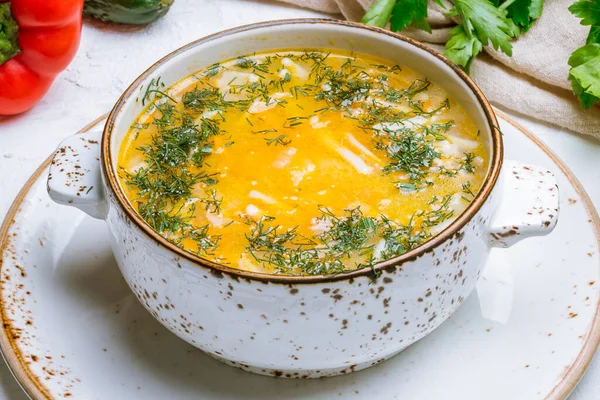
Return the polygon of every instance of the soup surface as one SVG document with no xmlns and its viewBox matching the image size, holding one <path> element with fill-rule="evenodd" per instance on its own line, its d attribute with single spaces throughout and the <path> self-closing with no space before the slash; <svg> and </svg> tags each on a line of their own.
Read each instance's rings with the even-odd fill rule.
<svg viewBox="0 0 600 400">
<path fill-rule="evenodd" d="M 141 216 L 165 238 L 202 257 L 242 270 L 287 274 L 330 274 L 366 266 L 405 253 L 426 241 L 450 223 L 470 203 L 480 187 L 487 170 L 487 155 L 472 120 L 442 89 L 415 72 L 373 56 L 320 49 L 253 54 L 214 65 L 190 75 L 169 88 L 154 80 L 138 100 L 147 106 L 123 141 L 118 160 L 122 188 Z"/>
</svg>

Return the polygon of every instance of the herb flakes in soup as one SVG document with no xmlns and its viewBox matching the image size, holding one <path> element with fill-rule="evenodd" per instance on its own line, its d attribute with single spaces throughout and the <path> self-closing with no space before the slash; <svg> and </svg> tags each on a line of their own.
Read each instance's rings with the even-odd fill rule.
<svg viewBox="0 0 600 400">
<path fill-rule="evenodd" d="M 487 156 L 473 121 L 442 89 L 414 71 L 368 55 L 324 50 L 308 50 L 253 54 L 209 66 L 168 87 L 154 80 L 140 99 L 146 107 L 124 139 L 119 156 L 119 176 L 126 195 L 144 220 L 166 239 L 188 251 L 221 264 L 248 271 L 298 275 L 332 274 L 369 266 L 412 250 L 442 230 L 472 202 L 487 172 Z"/>
</svg>

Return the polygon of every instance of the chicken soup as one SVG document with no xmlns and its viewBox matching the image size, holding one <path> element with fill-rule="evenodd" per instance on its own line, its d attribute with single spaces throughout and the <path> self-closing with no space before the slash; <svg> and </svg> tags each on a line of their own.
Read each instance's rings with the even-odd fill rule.
<svg viewBox="0 0 600 400">
<path fill-rule="evenodd" d="M 369 55 L 322 49 L 310 49 L 253 54 L 209 66 L 168 87 L 155 80 L 139 97 L 145 108 L 124 139 L 118 158 L 120 182 L 128 198 L 143 219 L 163 237 L 192 253 L 221 264 L 247 271 L 299 275 L 332 274 L 365 267 L 402 254 L 429 240 L 455 219 L 469 205 L 481 186 L 487 171 L 488 157 L 472 119 L 439 87 L 417 72 Z"/>
</svg>

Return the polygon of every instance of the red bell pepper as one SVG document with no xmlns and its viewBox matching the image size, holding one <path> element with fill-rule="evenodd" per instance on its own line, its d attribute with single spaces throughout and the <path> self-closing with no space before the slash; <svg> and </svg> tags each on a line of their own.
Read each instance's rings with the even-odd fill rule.
<svg viewBox="0 0 600 400">
<path fill-rule="evenodd" d="M 23 112 L 31 108 L 46 94 L 57 75 L 69 65 L 77 51 L 81 34 L 83 0 L 0 0 L 0 115 L 11 115 Z"/>
</svg>

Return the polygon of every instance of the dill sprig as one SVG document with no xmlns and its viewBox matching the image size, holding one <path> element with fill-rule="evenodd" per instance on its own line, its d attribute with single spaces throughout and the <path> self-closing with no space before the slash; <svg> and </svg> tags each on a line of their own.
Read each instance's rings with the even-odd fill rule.
<svg viewBox="0 0 600 400">
<path fill-rule="evenodd" d="M 344 108 L 351 105 L 356 102 L 367 99 L 372 88 L 373 84 L 366 72 L 360 71 L 352 75 L 342 69 L 337 71 L 330 68 L 323 70 L 318 78 L 322 85 L 323 89 L 316 93 L 315 98 L 316 101 L 324 100 L 331 107 L 336 109 L 340 108 Z"/>
<path fill-rule="evenodd" d="M 272 138 L 264 138 L 264 139 L 269 147 L 272 143 L 276 146 L 278 145 L 285 146 L 289 145 L 292 141 L 288 139 L 286 135 L 279 135 L 279 136 Z"/>
<path fill-rule="evenodd" d="M 379 93 L 385 100 L 392 102 L 399 102 L 405 100 L 410 100 L 419 93 L 426 91 L 430 87 L 431 83 L 425 79 L 415 79 L 407 89 L 399 90 L 393 87 L 387 87 L 385 83 L 382 82 L 382 86 Z M 387 78 L 382 81 L 387 81 Z"/>
<path fill-rule="evenodd" d="M 446 220 L 452 216 L 448 198 L 443 199 L 440 205 L 427 212 L 420 212 L 413 215 L 406 226 L 391 220 L 384 215 L 378 217 L 364 216 L 359 207 L 344 210 L 344 215 L 338 216 L 328 208 L 320 207 L 321 215 L 318 219 L 327 227 L 322 233 L 308 238 L 298 233 L 298 227 L 286 228 L 276 223 L 276 217 L 264 216 L 256 221 L 248 218 L 244 222 L 250 226 L 250 233 L 245 235 L 248 242 L 246 249 L 259 264 L 273 268 L 277 273 L 310 275 L 340 273 L 346 271 L 349 265 L 354 264 L 354 268 L 373 267 L 377 262 L 401 255 L 413 249 L 431 237 L 430 229 Z M 383 241 L 383 249 L 376 255 L 375 250 L 379 241 Z M 440 202 L 436 197 L 431 204 Z"/>
<path fill-rule="evenodd" d="M 385 151 L 390 161 L 382 170 L 385 175 L 394 172 L 403 172 L 407 174 L 412 182 L 419 182 L 422 178 L 428 174 L 428 169 L 433 165 L 433 161 L 440 156 L 429 141 L 427 141 L 424 135 L 408 129 L 401 129 L 397 131 L 389 131 L 387 137 L 388 141 L 376 143 L 378 148 Z"/>
<path fill-rule="evenodd" d="M 190 112 L 195 112 L 195 107 L 186 108 L 185 101 L 183 110 L 178 110 L 168 101 L 156 101 L 151 105 L 157 114 L 153 122 L 158 132 L 152 136 L 149 144 L 137 148 L 144 156 L 145 165 L 132 172 L 122 171 L 125 183 L 136 190 L 137 195 L 134 200 L 137 204 L 140 215 L 150 226 L 170 241 L 180 246 L 185 239 L 192 240 L 196 245 L 196 253 L 207 256 L 217 247 L 219 236 L 210 234 L 208 225 L 199 227 L 190 223 L 194 210 L 194 206 L 186 208 L 184 204 L 191 197 L 195 186 L 201 184 L 208 186 L 214 185 L 217 181 L 213 174 L 209 174 L 203 171 L 204 159 L 212 153 L 212 137 L 221 134 L 217 120 L 203 118 L 197 119 Z M 218 212 L 221 199 L 216 198 L 216 192 L 212 191 L 211 197 L 204 201 L 212 211 Z"/>
<path fill-rule="evenodd" d="M 380 256 L 383 261 L 403 254 L 415 248 L 426 240 L 431 236 L 427 231 L 417 231 L 413 223 L 415 216 L 411 217 L 407 225 L 403 225 L 391 220 L 385 216 L 381 215 L 380 229 L 382 229 L 381 237 L 385 242 L 385 246 Z"/>
<path fill-rule="evenodd" d="M 205 210 L 209 212 L 215 214 L 221 214 L 221 205 L 223 198 L 218 198 L 216 189 L 211 189 L 208 192 L 208 196 L 200 201 L 205 204 Z"/>
<path fill-rule="evenodd" d="M 437 141 L 442 141 L 447 139 L 447 133 L 454 125 L 454 121 L 450 121 L 442 124 L 438 124 L 434 123 L 427 125 L 421 125 L 421 132 Z"/>
<path fill-rule="evenodd" d="M 142 106 L 145 106 L 146 102 L 150 102 L 156 99 L 159 99 L 164 97 L 170 100 L 175 103 L 178 102 L 167 94 L 166 90 L 164 90 L 165 85 L 160 79 L 160 77 L 155 80 L 153 77 L 147 86 L 143 96 L 142 97 Z"/>
<path fill-rule="evenodd" d="M 270 63 L 259 63 L 257 60 L 246 57 L 240 57 L 235 61 L 234 65 L 239 68 L 244 69 L 253 69 L 255 73 L 258 71 L 264 73 L 268 73 L 269 69 L 268 67 Z"/>
<path fill-rule="evenodd" d="M 185 107 L 197 112 L 224 110 L 235 105 L 235 102 L 226 101 L 224 96 L 218 88 L 210 86 L 199 88 L 197 87 L 192 90 L 185 93 L 182 97 L 182 102 Z"/>
<path fill-rule="evenodd" d="M 463 160 L 462 161 L 462 169 L 469 173 L 474 173 L 475 171 L 475 166 L 473 162 L 475 158 L 474 154 L 470 152 L 465 152 L 464 155 L 465 156 Z"/>
<path fill-rule="evenodd" d="M 203 77 L 213 77 L 219 74 L 219 73 L 226 68 L 219 63 L 215 63 L 208 67 L 202 74 Z"/>
<path fill-rule="evenodd" d="M 462 184 L 462 192 L 465 194 L 460 197 L 464 200 L 469 203 L 470 203 L 475 196 L 475 194 L 472 190 L 470 181 L 466 182 L 467 183 Z"/>
<path fill-rule="evenodd" d="M 138 211 L 141 217 L 155 230 L 168 240 L 184 249 L 182 242 L 186 239 L 192 240 L 196 246 L 196 253 L 200 255 L 210 255 L 218 246 L 220 236 L 210 234 L 208 225 L 200 226 L 196 226 L 190 223 L 194 211 L 192 207 L 185 215 L 182 211 L 183 207 L 175 207 L 172 201 L 165 197 L 160 195 L 159 182 L 155 182 L 143 181 L 145 177 L 140 177 L 139 172 L 133 175 L 126 174 L 127 180 L 127 184 L 137 186 L 147 190 L 134 199 L 138 206 Z"/>
<path fill-rule="evenodd" d="M 454 211 L 450 206 L 450 202 L 452 198 L 452 194 L 444 196 L 444 197 L 441 201 L 440 205 L 432 210 L 428 211 L 423 211 L 419 213 L 415 214 L 421 221 L 421 226 L 426 229 L 439 225 L 445 221 L 453 217 Z M 436 205 L 437 202 L 431 203 Z"/>
<path fill-rule="evenodd" d="M 375 235 L 377 231 L 377 219 L 364 216 L 359 207 L 355 208 L 345 210 L 346 214 L 342 217 L 338 217 L 327 208 L 320 208 L 321 215 L 320 220 L 326 222 L 330 225 L 328 229 L 320 235 L 316 237 L 325 247 L 334 253 L 349 256 L 352 252 L 357 251 L 362 252 L 373 247 L 373 245 L 368 243 Z"/>
</svg>

